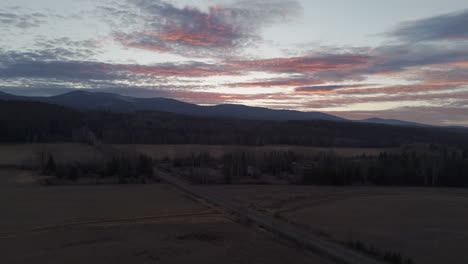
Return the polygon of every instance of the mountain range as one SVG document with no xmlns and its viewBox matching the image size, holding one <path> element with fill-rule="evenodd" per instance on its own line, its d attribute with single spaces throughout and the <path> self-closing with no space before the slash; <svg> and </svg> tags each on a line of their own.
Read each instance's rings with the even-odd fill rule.
<svg viewBox="0 0 468 264">
<path fill-rule="evenodd" d="M 0 92 L 0 100 L 36 101 L 60 105 L 82 110 L 105 110 L 121 112 L 148 111 L 153 111 L 168 112 L 187 115 L 211 117 L 224 117 L 244 119 L 263 120 L 275 120 L 279 121 L 292 120 L 315 120 L 348 121 L 402 126 L 423 127 L 438 127 L 425 124 L 391 119 L 372 118 L 361 120 L 350 120 L 329 114 L 318 112 L 304 112 L 292 110 L 278 110 L 260 107 L 255 107 L 233 104 L 225 104 L 210 106 L 205 106 L 183 102 L 174 99 L 164 98 L 140 98 L 120 95 L 114 93 L 81 91 L 74 91 L 58 95 L 45 97 L 36 96 L 21 96 Z M 468 130 L 466 127 L 460 127 L 450 126 L 445 128 L 455 130 Z"/>
<path fill-rule="evenodd" d="M 326 120 L 343 121 L 347 119 L 319 112 L 304 112 L 289 110 L 277 110 L 259 107 L 253 107 L 242 105 L 230 104 L 226 104 L 211 106 L 203 106 L 184 102 L 167 98 L 139 98 L 111 93 L 82 91 L 73 91 L 67 93 L 54 96 L 44 97 L 37 97 L 19 96 L 6 93 L 0 91 L 0 99 L 9 100 L 36 101 L 66 106 L 82 110 L 105 110 L 123 112 L 146 111 L 154 111 L 167 112 L 198 116 L 225 117 L 247 119 L 270 120 Z"/>
</svg>

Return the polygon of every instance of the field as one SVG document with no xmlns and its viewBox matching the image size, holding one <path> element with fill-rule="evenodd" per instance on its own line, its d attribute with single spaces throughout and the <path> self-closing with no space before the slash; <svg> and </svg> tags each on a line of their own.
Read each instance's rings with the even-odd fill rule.
<svg viewBox="0 0 468 264">
<path fill-rule="evenodd" d="M 399 150 L 395 148 L 322 148 L 281 145 L 277 146 L 234 146 L 204 145 L 189 145 L 181 144 L 179 145 L 109 145 L 102 147 L 107 151 L 113 151 L 136 152 L 146 154 L 158 160 L 169 158 L 171 159 L 189 157 L 193 154 L 197 154 L 205 152 L 216 158 L 222 157 L 224 153 L 236 151 L 251 151 L 261 153 L 271 151 L 293 151 L 304 155 L 313 154 L 319 152 L 328 152 L 332 151 L 340 155 L 349 156 L 360 155 L 364 153 L 367 155 L 377 155 L 381 152 L 385 151 L 390 152 L 395 152 Z M 39 156 L 45 154 L 51 154 L 56 158 L 58 162 L 75 162 L 73 161 L 88 162 L 102 158 L 102 152 L 91 146 L 85 144 L 64 143 L 60 144 L 4 144 L 0 145 L 0 166 L 25 166 L 35 165 Z"/>
<path fill-rule="evenodd" d="M 4 144 L 0 145 L 0 166 L 36 166 L 40 158 L 47 154 L 53 154 L 58 162 L 72 162 L 76 161 L 85 162 L 90 162 L 97 159 L 102 158 L 102 154 L 93 147 L 83 144 L 63 143 L 65 144 Z"/>
<path fill-rule="evenodd" d="M 165 184 L 140 185 L 70 186 L 40 186 L 34 180 L 38 177 L 31 172 L 12 169 L 0 169 L 0 176 L 0 209 L 2 213 L 0 220 L 0 248 L 2 248 L 2 263 L 218 263 L 221 258 L 226 263 L 329 263 L 306 250 L 300 249 L 293 245 L 253 226 L 240 225 L 225 215 L 187 197 L 182 193 Z"/>
<path fill-rule="evenodd" d="M 301 146 L 279 145 L 258 146 L 214 145 L 190 145 L 183 144 L 179 145 L 113 145 L 115 148 L 128 151 L 137 151 L 151 156 L 156 159 L 163 159 L 167 157 L 171 159 L 176 158 L 190 157 L 191 154 L 196 154 L 206 152 L 215 158 L 221 158 L 226 152 L 247 151 L 257 153 L 264 153 L 274 151 L 292 151 L 306 156 L 320 152 L 334 152 L 343 156 L 352 156 L 364 154 L 369 155 L 377 155 L 383 151 L 392 152 L 400 151 L 398 148 L 330 148 L 308 147 Z"/>
<path fill-rule="evenodd" d="M 372 246 L 382 250 L 392 250 L 412 259 L 417 263 L 425 263 L 429 264 L 444 263 L 459 264 L 468 263 L 468 257 L 465 252 L 468 241 L 468 190 L 460 189 L 402 188 L 385 187 L 332 187 L 264 185 L 260 186 L 212 186 L 206 187 L 200 186 L 256 211 L 291 222 L 304 228 L 334 240 L 345 242 L 359 240 L 368 246 Z"/>
<path fill-rule="evenodd" d="M 103 158 L 108 151 L 145 153 L 157 160 L 189 157 L 194 154 L 205 152 L 218 159 L 226 153 L 246 150 L 259 153 L 290 150 L 305 156 L 324 151 L 333 151 L 341 156 L 376 155 L 383 151 L 396 152 L 401 149 L 327 149 L 291 146 L 265 146 L 259 147 L 192 145 L 114 145 L 97 148 L 80 144 L 0 145 L 0 174 L 1 209 L 0 228 L 0 247 L 5 248 L 7 263 L 187 263 L 217 263 L 220 258 L 226 263 L 328 263 L 311 253 L 290 244 L 256 228 L 240 225 L 224 214 L 198 201 L 191 199 L 169 185 L 161 184 L 137 185 L 41 186 L 36 183 L 38 176 L 30 171 L 13 169 L 20 166 L 31 167 L 46 153 L 54 155 L 58 162 L 91 162 Z M 360 241 L 369 247 L 396 252 L 419 263 L 435 264 L 439 263 L 468 264 L 468 257 L 464 253 L 468 239 L 468 189 L 438 188 L 350 186 L 342 187 L 279 185 L 196 185 L 195 188 L 209 191 L 257 212 L 289 222 L 329 239 L 344 243 L 351 241 Z"/>
</svg>

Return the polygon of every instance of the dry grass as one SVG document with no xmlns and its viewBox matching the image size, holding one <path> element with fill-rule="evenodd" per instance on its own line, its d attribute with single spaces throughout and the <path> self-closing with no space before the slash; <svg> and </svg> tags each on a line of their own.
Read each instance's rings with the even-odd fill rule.
<svg viewBox="0 0 468 264">
<path fill-rule="evenodd" d="M 280 145 L 276 146 L 241 146 L 199 145 L 112 145 L 110 146 L 103 146 L 102 149 L 106 149 L 110 152 L 114 151 L 139 152 L 160 160 L 166 158 L 181 158 L 188 157 L 194 154 L 205 152 L 209 153 L 213 158 L 221 158 L 226 152 L 241 151 L 247 151 L 260 154 L 273 151 L 291 151 L 305 156 L 312 155 L 318 152 L 323 152 L 332 151 L 340 155 L 349 156 L 360 155 L 364 153 L 367 155 L 377 155 L 382 151 L 392 152 L 399 151 L 399 149 L 367 148 L 322 148 Z M 35 165 L 38 159 L 38 155 L 44 154 L 52 154 L 57 161 L 65 163 L 70 162 L 79 161 L 83 163 L 94 161 L 103 157 L 103 153 L 92 146 L 82 144 L 63 143 L 59 144 L 4 144 L 0 145 L 0 166 L 28 166 Z"/>
<path fill-rule="evenodd" d="M 468 241 L 468 190 L 460 189 L 358 187 L 326 187 L 304 186 L 210 186 L 209 189 L 237 202 L 260 212 L 278 217 L 296 224 L 311 231 L 316 232 L 340 241 L 359 240 L 383 250 L 387 249 L 398 252 L 405 256 L 410 257 L 417 263 L 431 264 L 442 263 L 461 264 L 468 263 L 468 257 L 465 252 Z"/>
<path fill-rule="evenodd" d="M 283 240 L 278 240 L 269 233 L 261 232 L 253 227 L 246 227 L 233 222 L 224 215 L 188 198 L 182 193 L 167 185 L 162 184 L 146 185 L 65 186 L 43 187 L 31 180 L 37 177 L 33 173 L 9 169 L 0 169 L 0 210 L 2 214 L 0 221 L 0 246 L 2 250 L 1 263 L 72 263 L 137 263 L 267 263 L 271 264 L 288 263 L 331 263 L 303 249 L 299 249 Z"/>
<path fill-rule="evenodd" d="M 4 144 L 0 145 L 0 166 L 36 166 L 39 160 L 39 156 L 50 154 L 52 154 L 57 161 L 65 163 L 77 161 L 84 162 L 90 162 L 102 158 L 102 154 L 93 147 L 85 144 L 79 144 L 65 143 L 63 144 Z"/>
<path fill-rule="evenodd" d="M 368 155 L 377 155 L 382 152 L 396 152 L 400 150 L 397 148 L 328 148 L 308 147 L 285 145 L 252 146 L 221 145 L 112 145 L 118 149 L 138 151 L 151 156 L 156 159 L 172 158 L 181 158 L 188 157 L 191 155 L 206 152 L 215 158 L 220 158 L 226 153 L 238 151 L 246 151 L 254 153 L 267 153 L 273 151 L 291 151 L 306 156 L 312 155 L 321 152 L 329 152 L 331 151 L 344 156 L 352 156 L 365 154 Z"/>
</svg>

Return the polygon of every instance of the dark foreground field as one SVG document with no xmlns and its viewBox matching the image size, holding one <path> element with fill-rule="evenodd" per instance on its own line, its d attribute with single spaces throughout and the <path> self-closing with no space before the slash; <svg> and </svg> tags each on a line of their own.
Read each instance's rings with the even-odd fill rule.
<svg viewBox="0 0 468 264">
<path fill-rule="evenodd" d="M 70 182 L 66 185 L 45 186 L 38 183 L 38 172 L 17 169 L 32 167 L 40 153 L 52 153 L 58 163 L 90 162 L 104 158 L 105 152 L 100 148 L 82 144 L 19 144 L 0 146 L 0 212 L 0 247 L 2 251 L 2 263 L 292 263 L 330 263 L 329 261 L 253 225 L 240 224 L 235 218 L 166 184 L 130 184 L 78 185 Z M 468 188 L 397 187 L 357 186 L 324 186 L 283 184 L 260 185 L 256 184 L 194 184 L 193 189 L 209 192 L 249 210 L 286 222 L 329 240 L 345 244 L 358 241 L 366 247 L 396 253 L 417 263 L 432 264 L 440 263 L 463 264 L 468 263 L 468 258 L 465 252 L 468 241 Z M 220 158 L 226 152 L 236 150 L 236 146 L 176 145 L 113 145 L 110 150 L 143 153 L 152 157 L 157 161 L 187 156 L 203 151 Z M 308 155 L 324 150 L 320 148 L 289 146 L 248 147 L 249 151 L 261 153 L 268 151 L 290 150 Z M 357 148 L 333 149 L 340 156 L 365 155 L 374 156 L 382 151 L 398 153 L 399 149 Z M 168 170 L 174 176 L 188 182 L 186 177 Z"/>
<path fill-rule="evenodd" d="M 459 264 L 468 263 L 466 252 L 468 240 L 468 189 L 434 188 L 371 187 L 280 186 L 276 185 L 250 186 L 243 185 L 233 186 L 224 186 L 203 187 L 228 199 L 258 212 L 293 223 L 310 231 L 323 235 L 325 238 L 343 242 L 360 240 L 368 247 L 373 247 L 383 250 L 393 250 L 413 259 L 415 263 L 436 264 L 444 263 Z"/>
<path fill-rule="evenodd" d="M 330 263 L 304 249 L 300 249 L 293 245 L 253 226 L 243 226 L 225 215 L 187 197 L 182 193 L 165 184 L 141 185 L 73 186 L 59 186 L 47 187 L 38 185 L 34 180 L 36 176 L 30 172 L 2 168 L 0 172 L 0 210 L 2 214 L 0 221 L 1 263 Z"/>
</svg>

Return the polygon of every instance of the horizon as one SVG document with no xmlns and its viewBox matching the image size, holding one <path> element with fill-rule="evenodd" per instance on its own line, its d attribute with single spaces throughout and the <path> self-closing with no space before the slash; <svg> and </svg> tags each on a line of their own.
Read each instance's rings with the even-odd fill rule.
<svg viewBox="0 0 468 264">
<path fill-rule="evenodd" d="M 308 112 L 317 111 L 355 120 L 374 118 L 394 119 L 434 125 L 453 126 L 468 126 L 468 10 L 468 5 L 463 1 L 396 1 L 376 4 L 369 0 L 358 3 L 343 3 L 336 1 L 321 3 L 303 0 L 272 1 L 212 0 L 201 1 L 127 0 L 123 1 L 103 0 L 98 1 L 84 0 L 78 2 L 53 0 L 34 2 L 26 0 L 8 0 L 0 5 L 0 29 L 4 37 L 0 42 L 0 91 L 23 96 L 51 96 L 79 89 L 96 92 L 107 92 L 136 97 L 163 97 L 201 105 L 233 104 Z"/>
</svg>

